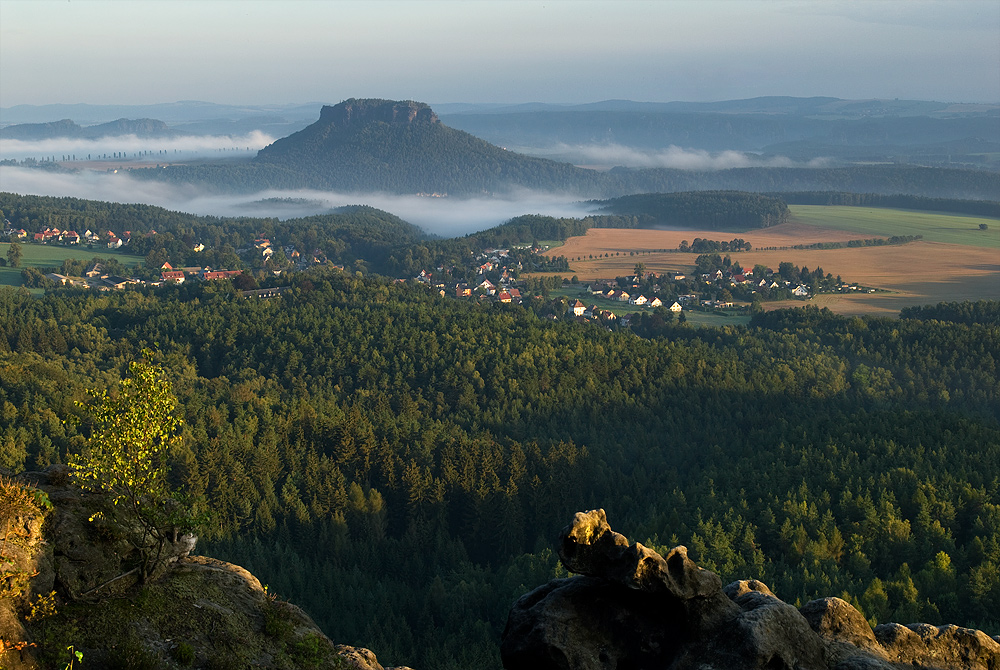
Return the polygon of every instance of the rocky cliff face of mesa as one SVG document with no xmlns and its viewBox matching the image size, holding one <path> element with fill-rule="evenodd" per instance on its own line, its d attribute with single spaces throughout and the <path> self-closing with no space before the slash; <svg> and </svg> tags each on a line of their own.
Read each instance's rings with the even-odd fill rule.
<svg viewBox="0 0 1000 670">
<path fill-rule="evenodd" d="M 1000 670 L 1000 640 L 983 632 L 951 626 L 883 624 L 872 629 L 859 611 L 838 597 L 815 600 L 799 609 L 778 599 L 761 581 L 738 581 L 724 587 L 716 574 L 700 568 L 688 558 L 685 547 L 675 547 L 665 557 L 611 530 L 603 510 L 577 513 L 562 535 L 560 556 L 565 567 L 579 577 L 555 580 L 520 598 L 510 613 L 501 648 L 504 667 L 513 670 L 617 670 L 633 669 L 698 670 L 897 670 L 919 668 L 941 670 Z"/>
<path fill-rule="evenodd" d="M 401 125 L 417 123 L 440 123 L 438 117 L 427 104 L 413 101 L 396 101 L 377 99 L 358 99 L 352 98 L 334 106 L 322 106 L 319 122 L 344 127 L 351 124 L 361 124 L 377 122 Z"/>
<path fill-rule="evenodd" d="M 370 650 L 333 644 L 304 611 L 270 594 L 252 574 L 239 566 L 203 556 L 192 556 L 196 538 L 184 535 L 168 546 L 150 580 L 140 583 L 134 570 L 135 551 L 113 527 L 90 519 L 101 504 L 100 497 L 69 486 L 66 466 L 54 466 L 43 473 L 27 473 L 15 481 L 0 477 L 0 602 L 0 667 L 10 670 L 63 669 L 75 651 L 84 655 L 72 668 L 235 668 L 386 670 Z"/>
</svg>

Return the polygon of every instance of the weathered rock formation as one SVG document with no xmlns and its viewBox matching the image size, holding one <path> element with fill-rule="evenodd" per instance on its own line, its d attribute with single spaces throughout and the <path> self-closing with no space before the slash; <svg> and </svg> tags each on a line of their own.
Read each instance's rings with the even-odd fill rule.
<svg viewBox="0 0 1000 670">
<path fill-rule="evenodd" d="M 439 118 L 427 104 L 413 101 L 397 101 L 373 99 L 356 99 L 352 98 L 333 106 L 324 105 L 321 110 L 320 122 L 342 127 L 352 123 L 359 124 L 378 122 L 394 124 L 407 124 L 417 122 L 440 123 Z"/>
<path fill-rule="evenodd" d="M 351 670 L 385 670 L 371 651 L 333 644 L 304 611 L 269 594 L 256 577 L 241 567 L 215 559 L 189 555 L 196 543 L 193 537 L 180 537 L 166 549 L 152 579 L 138 583 L 135 550 L 109 526 L 88 520 L 101 503 L 100 497 L 68 485 L 64 466 L 54 466 L 43 473 L 31 473 L 19 479 L 33 486 L 24 488 L 39 502 L 26 514 L 23 506 L 5 504 L 5 479 L 0 481 L 0 533 L 6 533 L 0 570 L 0 669 L 62 668 L 69 659 L 68 645 L 83 653 L 83 667 L 335 668 Z M 48 601 L 56 611 L 39 606 Z"/>
<path fill-rule="evenodd" d="M 504 667 L 512 670 L 895 670 L 919 668 L 942 670 L 1000 670 L 1000 641 L 979 631 L 951 626 L 882 624 L 872 630 L 861 613 L 840 598 L 817 599 L 799 609 L 778 599 L 763 583 L 755 580 L 734 582 L 723 588 L 718 576 L 693 564 L 683 546 L 672 549 L 665 557 L 611 530 L 603 510 L 578 513 L 562 533 L 560 558 L 567 569 L 582 576 L 553 581 L 523 596 L 512 608 L 500 648 Z"/>
</svg>

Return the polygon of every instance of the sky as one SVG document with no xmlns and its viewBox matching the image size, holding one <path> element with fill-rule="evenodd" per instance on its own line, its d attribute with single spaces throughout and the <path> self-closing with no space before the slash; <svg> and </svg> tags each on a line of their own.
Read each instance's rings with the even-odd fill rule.
<svg viewBox="0 0 1000 670">
<path fill-rule="evenodd" d="M 341 1 L 307 0 L 0 0 L 0 107 L 56 103 L 147 104 L 192 100 L 241 105 L 336 102 L 352 97 L 411 99 L 432 103 L 579 103 L 613 99 L 645 101 L 712 101 L 772 95 L 923 99 L 952 102 L 1000 102 L 1000 3 L 995 0 L 789 0 L 603 1 L 559 0 Z"/>
</svg>

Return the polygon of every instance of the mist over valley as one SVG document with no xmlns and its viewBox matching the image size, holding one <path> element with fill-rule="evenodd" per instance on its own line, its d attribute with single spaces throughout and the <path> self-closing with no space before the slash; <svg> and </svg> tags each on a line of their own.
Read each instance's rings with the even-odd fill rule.
<svg viewBox="0 0 1000 670">
<path fill-rule="evenodd" d="M 823 119 L 820 124 L 860 124 L 841 138 L 840 159 L 810 151 L 799 124 L 813 124 L 817 105 L 806 99 L 781 98 L 717 103 L 692 112 L 693 105 L 653 106 L 623 101 L 568 110 L 558 108 L 472 109 L 443 117 L 472 127 L 485 136 L 535 141 L 532 145 L 500 147 L 447 127 L 427 105 L 409 102 L 351 100 L 321 109 L 320 120 L 280 139 L 257 128 L 243 135 L 192 134 L 189 130 L 226 108 L 180 102 L 170 118 L 183 121 L 172 126 L 154 120 L 104 122 L 84 127 L 70 121 L 7 125 L 0 133 L 0 189 L 19 193 L 89 197 L 124 202 L 141 202 L 202 215 L 297 217 L 323 213 L 347 204 L 368 204 L 394 213 L 435 235 L 452 236 L 489 228 L 519 214 L 586 215 L 580 200 L 631 193 L 707 189 L 925 192 L 928 179 L 909 185 L 891 174 L 892 163 L 845 158 L 844 148 L 864 143 L 870 120 Z M 963 133 L 981 130 L 986 137 L 966 140 L 966 151 L 984 157 L 1000 132 L 991 126 L 966 127 L 991 117 L 993 107 L 955 108 L 946 120 L 933 115 L 949 106 L 909 103 L 907 121 L 931 123 L 920 131 L 896 131 L 896 140 L 906 135 L 913 148 L 951 141 Z M 996 178 L 954 170 L 970 166 L 956 153 L 939 165 L 948 169 L 928 193 L 939 197 L 985 197 Z M 699 131 L 683 130 L 689 146 L 666 143 L 681 136 L 652 132 L 677 116 Z M 793 140 L 795 158 L 768 152 L 764 143 L 779 138 Z M 873 109 L 825 98 L 821 109 L 836 109 L 841 116 Z M 569 143 L 561 140 L 591 136 L 596 122 L 611 125 L 605 138 L 587 143 Z M 144 135 L 103 135 L 129 124 L 154 129 Z M 728 139 L 718 136 L 719 117 L 725 117 Z M 639 113 L 647 130 L 634 133 Z M 901 110 L 889 106 L 875 121 Z M 765 107 L 772 116 L 758 116 Z"/>
</svg>

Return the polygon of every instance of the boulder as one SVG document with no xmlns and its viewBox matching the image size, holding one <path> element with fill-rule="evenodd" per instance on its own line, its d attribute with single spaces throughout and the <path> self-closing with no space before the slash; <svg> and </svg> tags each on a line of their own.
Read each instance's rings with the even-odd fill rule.
<svg viewBox="0 0 1000 670">
<path fill-rule="evenodd" d="M 584 576 L 555 580 L 519 598 L 512 608 L 501 642 L 501 659 L 508 670 L 619 670 L 644 668 L 670 670 L 896 670 L 918 667 L 936 670 L 1000 670 L 1000 644 L 983 632 L 949 626 L 886 624 L 872 629 L 862 614 L 841 598 L 816 599 L 799 609 L 779 599 L 764 583 L 753 579 L 734 582 L 723 588 L 717 575 L 695 565 L 682 545 L 662 555 L 611 530 L 603 509 L 577 513 L 561 534 L 560 557 L 567 570 Z"/>
</svg>

